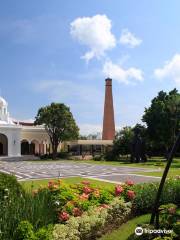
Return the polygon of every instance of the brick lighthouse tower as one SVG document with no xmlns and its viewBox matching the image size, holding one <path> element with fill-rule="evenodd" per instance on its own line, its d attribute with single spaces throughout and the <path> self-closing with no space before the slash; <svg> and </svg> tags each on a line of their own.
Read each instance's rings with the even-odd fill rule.
<svg viewBox="0 0 180 240">
<path fill-rule="evenodd" d="M 104 110 L 103 127 L 102 140 L 113 140 L 115 136 L 115 130 L 114 113 L 113 103 L 112 86 L 112 79 L 108 78 L 104 81 L 106 82 L 105 89 L 105 95 Z"/>
</svg>

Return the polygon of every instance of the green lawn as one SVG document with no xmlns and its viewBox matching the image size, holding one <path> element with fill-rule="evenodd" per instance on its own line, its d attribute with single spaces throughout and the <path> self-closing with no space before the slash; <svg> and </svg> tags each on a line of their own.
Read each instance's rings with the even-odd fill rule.
<svg viewBox="0 0 180 240">
<path fill-rule="evenodd" d="M 153 176 L 162 177 L 163 171 L 162 170 L 159 172 L 139 172 L 135 174 L 137 174 L 149 176 Z M 171 177 L 180 176 L 180 167 L 179 169 L 175 168 L 173 168 L 169 170 L 168 177 Z"/>
<path fill-rule="evenodd" d="M 64 183 L 69 184 L 76 184 L 80 183 L 84 180 L 88 181 L 96 187 L 102 187 L 107 189 L 111 189 L 113 188 L 115 184 L 101 181 L 84 178 L 78 177 L 70 177 L 72 178 L 67 178 L 61 179 Z M 30 191 L 37 189 L 42 186 L 43 187 L 47 186 L 49 181 L 56 180 L 58 179 L 43 179 L 41 180 L 36 180 L 20 181 L 25 190 Z"/>
<path fill-rule="evenodd" d="M 100 240 L 127 240 L 130 235 L 134 233 L 135 228 L 140 224 L 144 223 L 148 223 L 150 219 L 150 215 L 148 213 L 147 215 L 143 215 L 132 219 L 133 220 L 130 220 L 126 223 L 120 226 L 121 227 L 117 229 L 110 233 L 103 236 Z"/>
</svg>

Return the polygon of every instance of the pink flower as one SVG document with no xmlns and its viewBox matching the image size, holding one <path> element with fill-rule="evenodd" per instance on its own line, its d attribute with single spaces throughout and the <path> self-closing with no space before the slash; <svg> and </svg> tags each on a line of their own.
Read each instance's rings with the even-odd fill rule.
<svg viewBox="0 0 180 240">
<path fill-rule="evenodd" d="M 170 207 L 168 210 L 169 214 L 175 214 L 176 212 L 176 208 L 174 207 Z"/>
<path fill-rule="evenodd" d="M 86 185 L 90 185 L 90 182 L 89 181 L 85 181 L 85 180 L 81 182 L 82 184 Z"/>
<path fill-rule="evenodd" d="M 92 192 L 92 189 L 86 186 L 84 187 L 83 188 L 83 192 L 86 194 L 88 194 Z"/>
<path fill-rule="evenodd" d="M 66 221 L 69 219 L 69 214 L 66 212 L 60 212 L 58 216 L 59 218 L 59 220 Z"/>
<path fill-rule="evenodd" d="M 98 209 L 101 211 L 103 209 L 111 208 L 108 206 L 110 205 L 105 204 L 101 204 Z"/>
<path fill-rule="evenodd" d="M 82 215 L 82 211 L 78 208 L 74 208 L 73 210 L 73 214 L 75 217 L 80 216 Z"/>
<path fill-rule="evenodd" d="M 55 190 L 59 188 L 59 187 L 58 183 L 56 183 L 53 181 L 49 181 L 48 184 L 48 188 L 51 190 Z"/>
<path fill-rule="evenodd" d="M 89 194 L 87 194 L 83 193 L 79 198 L 81 199 L 79 200 L 88 200 L 89 196 Z"/>
<path fill-rule="evenodd" d="M 101 207 L 104 208 L 109 208 L 109 205 L 105 204 L 101 204 Z"/>
<path fill-rule="evenodd" d="M 48 184 L 48 188 L 53 188 L 51 187 L 55 184 L 54 183 L 53 181 L 49 181 Z"/>
<path fill-rule="evenodd" d="M 129 186 L 133 186 L 134 184 L 135 183 L 131 180 L 127 180 L 125 183 Z"/>
<path fill-rule="evenodd" d="M 115 196 L 119 196 L 124 190 L 122 186 L 118 185 L 115 187 Z"/>
<path fill-rule="evenodd" d="M 131 200 L 135 198 L 135 192 L 131 190 L 128 190 L 127 193 L 128 198 Z"/>
</svg>

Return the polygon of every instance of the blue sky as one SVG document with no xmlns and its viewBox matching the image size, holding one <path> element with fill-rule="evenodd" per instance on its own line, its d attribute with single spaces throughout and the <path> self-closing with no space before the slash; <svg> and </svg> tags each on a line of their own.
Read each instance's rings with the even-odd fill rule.
<svg viewBox="0 0 180 240">
<path fill-rule="evenodd" d="M 180 1 L 176 0 L 171 1 L 155 0 L 148 1 L 128 0 L 78 0 L 54 1 L 44 0 L 32 1 L 16 0 L 1 0 L 0 5 L 0 84 L 1 94 L 8 102 L 11 116 L 18 119 L 33 119 L 37 112 L 38 108 L 53 101 L 62 102 L 69 105 L 83 134 L 99 131 L 102 126 L 104 94 L 104 79 L 109 76 L 113 79 L 114 102 L 116 126 L 133 125 L 140 121 L 145 107 L 149 106 L 151 99 L 161 90 L 169 91 L 175 87 L 180 90 L 180 18 L 179 13 Z"/>
</svg>

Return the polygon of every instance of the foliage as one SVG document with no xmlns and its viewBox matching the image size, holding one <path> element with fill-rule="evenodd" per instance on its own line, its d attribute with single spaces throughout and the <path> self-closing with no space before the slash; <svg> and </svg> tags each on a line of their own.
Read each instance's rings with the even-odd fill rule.
<svg viewBox="0 0 180 240">
<path fill-rule="evenodd" d="M 15 232 L 15 235 L 14 240 L 36 240 L 34 233 L 32 224 L 31 224 L 27 221 L 22 221 L 18 226 Z"/>
<path fill-rule="evenodd" d="M 130 154 L 131 150 L 131 143 L 133 135 L 133 131 L 131 127 L 124 127 L 123 129 L 118 132 L 117 133 L 115 137 L 113 148 L 113 152 L 115 156 L 123 155 L 127 155 Z"/>
<path fill-rule="evenodd" d="M 159 183 L 145 183 L 143 184 L 138 184 L 134 186 L 133 185 L 133 189 L 136 193 L 136 195 L 133 201 L 133 207 L 135 212 L 139 214 L 146 213 L 150 211 L 151 211 L 153 204 L 155 200 L 156 194 L 158 189 Z M 160 204 L 165 204 L 170 203 L 179 204 L 180 194 L 180 181 L 177 177 L 177 179 L 170 179 L 166 181 L 161 197 L 160 202 Z"/>
<path fill-rule="evenodd" d="M 165 227 L 163 228 L 169 229 L 171 228 L 172 230 L 173 224 L 175 224 L 177 221 L 179 217 L 179 221 L 180 219 L 180 214 L 178 217 L 177 211 L 177 206 L 175 204 L 169 203 L 171 204 L 161 205 L 159 209 L 160 217 L 160 227 Z"/>
<path fill-rule="evenodd" d="M 170 204 L 160 206 L 159 211 L 159 228 L 157 229 L 156 230 L 154 226 L 147 224 L 140 224 L 143 229 L 154 230 L 156 231 L 152 233 L 150 234 L 145 232 L 145 230 L 141 236 L 137 236 L 134 234 L 133 234 L 127 239 L 132 240 L 137 240 L 135 239 L 144 240 L 161 240 L 159 239 L 169 240 L 178 239 L 180 231 L 179 225 L 180 215 L 178 215 L 177 210 L 177 206 L 173 204 L 170 203 Z M 165 233 L 157 234 L 159 233 L 155 232 L 160 229 L 161 230 L 166 230 L 167 232 Z M 170 230 L 172 232 L 168 232 Z"/>
<path fill-rule="evenodd" d="M 146 133 L 146 127 L 140 124 L 136 124 L 133 128 L 128 126 L 123 128 L 123 129 L 116 133 L 115 139 L 114 139 L 113 143 L 113 147 L 111 151 L 107 151 L 105 156 L 106 160 L 120 160 L 120 157 L 126 155 L 128 160 L 128 156 L 131 154 L 132 150 L 132 144 L 134 136 L 134 132 L 137 131 L 138 131 L 140 137 L 144 143 L 147 142 L 148 144 Z"/>
<path fill-rule="evenodd" d="M 12 200 L 18 196 L 19 196 L 25 193 L 21 185 L 17 182 L 16 177 L 12 176 L 14 175 L 9 175 L 2 173 L 0 173 L 0 203 L 1 203 L 7 199 L 5 198 L 8 198 Z"/>
<path fill-rule="evenodd" d="M 52 237 L 53 225 L 48 225 L 47 227 L 43 227 L 38 230 L 35 234 L 37 240 L 52 240 Z"/>
<path fill-rule="evenodd" d="M 14 238 L 12 239 L 15 240 L 52 240 L 52 237 L 53 225 L 48 225 L 47 227 L 43 227 L 41 228 L 36 232 L 35 232 L 33 227 L 31 223 L 28 221 L 21 221 L 16 229 Z"/>
<path fill-rule="evenodd" d="M 153 148 L 157 148 L 166 150 L 167 151 L 174 141 L 180 128 L 180 95 L 176 89 L 174 89 L 168 93 L 161 91 L 159 92 L 157 97 L 156 97 L 151 101 L 151 105 L 150 107 L 145 109 L 145 112 L 142 119 L 146 124 L 147 126 L 147 133 L 150 140 L 153 146 Z"/>
<path fill-rule="evenodd" d="M 57 103 L 50 103 L 52 104 L 41 108 L 40 108 L 37 114 L 35 124 L 41 125 L 43 124 L 50 138 L 52 144 L 53 154 L 53 159 L 57 158 L 56 157 L 57 152 L 57 148 L 60 142 L 72 139 L 74 139 L 78 138 L 78 132 L 79 130 L 74 119 L 72 114 L 67 106 L 63 104 Z"/>
<path fill-rule="evenodd" d="M 48 190 L 43 190 L 38 193 L 36 191 L 32 193 L 25 193 L 21 186 L 14 177 L 6 174 L 0 174 L 0 191 L 1 195 L 0 204 L 0 239 L 7 240 L 11 239 L 14 234 L 14 229 L 16 229 L 19 223 L 24 220 L 28 220 L 32 224 L 35 229 L 54 222 L 55 218 L 55 214 L 49 200 L 50 196 Z"/>
<path fill-rule="evenodd" d="M 79 240 L 84 239 L 88 240 L 93 239 L 102 235 L 104 228 L 109 224 L 117 224 L 117 222 L 121 222 L 125 221 L 126 217 L 130 215 L 131 209 L 131 205 L 117 198 L 115 198 L 107 208 L 107 206 L 99 207 L 92 207 L 80 217 L 72 217 L 67 221 L 65 225 L 63 224 L 56 224 L 54 227 L 53 236 L 53 240 Z"/>
</svg>

